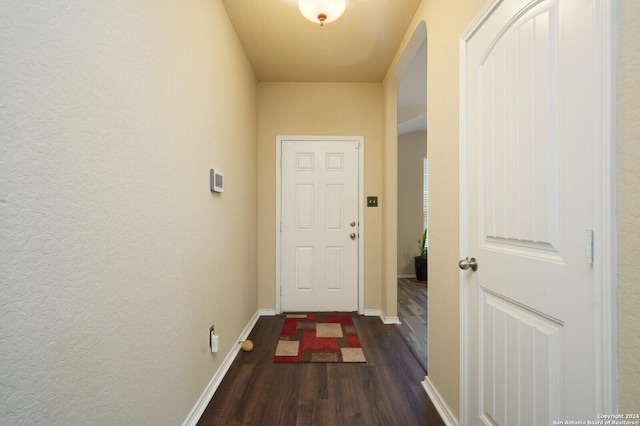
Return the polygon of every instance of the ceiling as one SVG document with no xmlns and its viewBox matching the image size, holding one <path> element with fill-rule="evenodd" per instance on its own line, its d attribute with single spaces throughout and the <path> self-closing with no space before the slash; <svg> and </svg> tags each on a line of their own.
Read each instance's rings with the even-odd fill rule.
<svg viewBox="0 0 640 426">
<path fill-rule="evenodd" d="M 260 82 L 381 82 L 409 26 L 421 0 L 347 0 L 346 10 L 341 18 L 322 27 L 309 21 L 300 14 L 296 0 L 222 0 L 231 21 Z"/>
<path fill-rule="evenodd" d="M 427 42 L 425 40 L 416 53 L 412 61 L 402 76 L 399 88 L 398 99 L 398 133 L 401 135 L 417 131 L 426 131 L 427 127 Z"/>
</svg>

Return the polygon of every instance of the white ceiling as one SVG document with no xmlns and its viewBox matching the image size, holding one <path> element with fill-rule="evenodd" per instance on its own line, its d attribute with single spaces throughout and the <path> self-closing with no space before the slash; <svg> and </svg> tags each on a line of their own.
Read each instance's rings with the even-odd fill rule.
<svg viewBox="0 0 640 426">
<path fill-rule="evenodd" d="M 322 27 L 309 21 L 300 14 L 296 0 L 222 0 L 232 23 L 260 82 L 381 82 L 404 36 L 421 0 L 347 0 L 346 10 L 341 18 Z"/>
</svg>

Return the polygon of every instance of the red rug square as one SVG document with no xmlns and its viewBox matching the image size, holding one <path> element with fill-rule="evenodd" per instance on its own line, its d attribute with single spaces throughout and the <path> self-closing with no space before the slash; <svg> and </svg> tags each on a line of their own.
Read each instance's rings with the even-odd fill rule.
<svg viewBox="0 0 640 426">
<path fill-rule="evenodd" d="M 352 348 L 360 348 L 362 347 L 360 343 L 359 338 L 357 334 L 348 334 L 347 337 L 349 341 L 349 346 Z"/>
<path fill-rule="evenodd" d="M 296 333 L 297 327 L 297 319 L 296 319 L 290 318 L 292 319 L 285 319 L 285 321 L 281 334 L 286 335 L 293 335 Z"/>
<path fill-rule="evenodd" d="M 326 318 L 326 322 L 329 323 L 339 323 L 343 325 L 353 325 L 353 320 L 352 316 L 348 315 L 327 315 Z"/>
<path fill-rule="evenodd" d="M 307 331 L 303 333 L 303 338 L 302 351 L 339 351 L 338 339 L 334 337 L 317 337 L 315 331 Z"/>
</svg>

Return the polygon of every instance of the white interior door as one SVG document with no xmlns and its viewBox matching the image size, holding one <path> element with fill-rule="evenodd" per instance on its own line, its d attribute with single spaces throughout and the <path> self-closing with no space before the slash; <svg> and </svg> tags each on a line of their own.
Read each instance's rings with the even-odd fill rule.
<svg viewBox="0 0 640 426">
<path fill-rule="evenodd" d="M 554 420 L 595 420 L 598 410 L 596 306 L 591 238 L 594 227 L 596 185 L 594 148 L 598 147 L 596 117 L 597 59 L 596 0 L 506 0 L 496 3 L 467 35 L 462 44 L 463 66 L 462 166 L 463 174 L 463 256 L 476 258 L 477 270 L 461 270 L 463 290 L 463 424 L 552 425 Z"/>
<path fill-rule="evenodd" d="M 358 300 L 359 176 L 359 142 L 336 140 L 282 140 L 281 152 L 281 309 L 288 312 L 303 311 L 358 311 Z"/>
</svg>

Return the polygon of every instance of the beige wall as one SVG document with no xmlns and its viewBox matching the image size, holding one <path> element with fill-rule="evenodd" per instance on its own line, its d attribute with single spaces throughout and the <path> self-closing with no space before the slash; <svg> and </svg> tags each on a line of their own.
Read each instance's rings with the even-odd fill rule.
<svg viewBox="0 0 640 426">
<path fill-rule="evenodd" d="M 276 208 L 275 204 L 276 160 L 276 135 L 348 135 L 365 136 L 365 195 L 381 195 L 381 175 L 380 171 L 381 151 L 381 83 L 260 83 L 258 87 L 259 110 L 258 131 L 258 229 L 258 249 L 260 254 L 258 266 L 258 301 L 260 308 L 275 309 L 275 252 L 276 236 L 275 229 Z M 381 225 L 381 208 L 365 208 L 365 309 L 380 309 L 381 303 L 380 287 Z M 384 204 L 385 200 L 380 198 L 379 203 Z"/>
<path fill-rule="evenodd" d="M 415 275 L 414 257 L 420 255 L 418 241 L 421 238 L 424 229 L 423 204 L 423 159 L 427 152 L 427 132 L 413 132 L 398 137 L 398 198 L 397 257 L 398 275 Z"/>
<path fill-rule="evenodd" d="M 636 262 L 640 257 L 640 192 L 638 184 L 640 180 L 640 46 L 640 3 L 636 0 L 619 0 L 618 7 L 617 116 L 617 145 L 618 269 L 619 273 L 618 292 L 618 309 L 619 409 L 619 413 L 637 413 L 640 409 L 640 288 Z"/>
<path fill-rule="evenodd" d="M 257 308 L 256 234 L 257 230 L 257 82 L 220 1 L 159 1 L 73 2 L 53 0 L 27 2 L 9 0 L 0 5 L 0 122 L 0 163 L 0 282 L 0 424 L 182 424 Z M 226 193 L 215 195 L 209 191 L 209 169 L 216 166 L 226 173 Z M 211 355 L 206 337 L 212 323 L 220 337 L 220 353 Z"/>
</svg>

